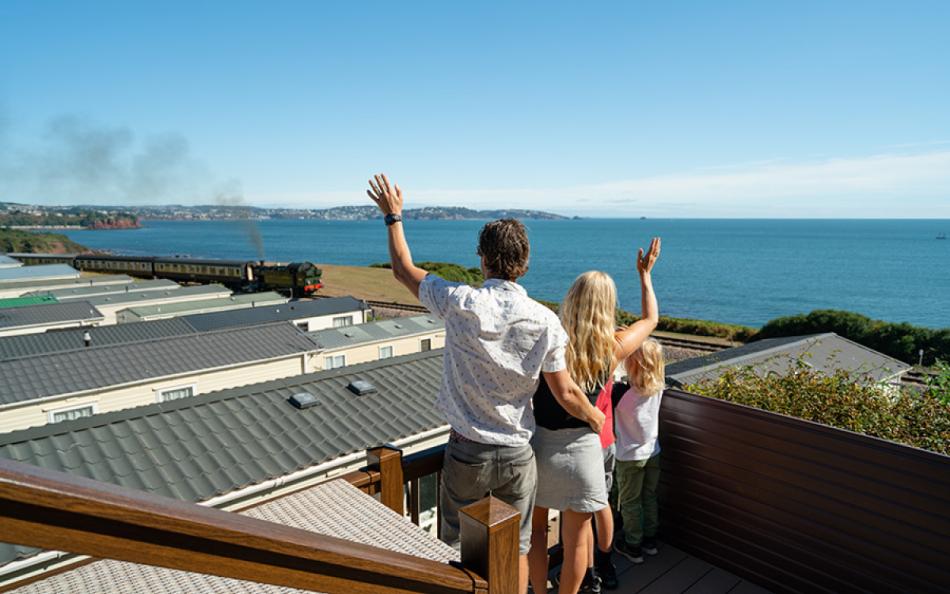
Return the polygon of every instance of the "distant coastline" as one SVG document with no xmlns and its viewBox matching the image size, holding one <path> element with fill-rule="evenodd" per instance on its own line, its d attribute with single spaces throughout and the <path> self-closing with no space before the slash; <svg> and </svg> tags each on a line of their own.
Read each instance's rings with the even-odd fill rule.
<svg viewBox="0 0 950 594">
<path fill-rule="evenodd" d="M 0 203 L 0 225 L 23 229 L 118 229 L 138 228 L 142 220 L 190 221 L 236 220 L 304 220 L 349 221 L 372 220 L 380 217 L 378 209 L 372 205 L 346 206 L 318 209 L 258 207 L 240 204 L 201 205 L 121 206 L 115 207 L 93 206 L 50 206 L 9 203 Z M 534 220 L 567 220 L 573 218 L 550 212 L 528 209 L 493 209 L 481 210 L 462 207 L 432 206 L 404 210 L 403 215 L 406 219 L 423 220 L 472 220 L 506 218 L 516 218 Z"/>
<path fill-rule="evenodd" d="M 381 216 L 377 208 L 371 205 L 349 206 L 341 206 L 322 209 L 298 209 L 233 206 L 204 205 L 198 206 L 172 206 L 133 208 L 133 212 L 144 220 L 235 220 L 240 219 L 263 220 L 301 220 L 352 221 L 375 220 Z M 404 218 L 415 220 L 472 220 L 506 218 L 516 218 L 538 220 L 567 220 L 569 217 L 550 212 L 526 209 L 498 209 L 480 210 L 461 207 L 449 207 L 436 206 L 407 209 L 403 212 Z"/>
</svg>

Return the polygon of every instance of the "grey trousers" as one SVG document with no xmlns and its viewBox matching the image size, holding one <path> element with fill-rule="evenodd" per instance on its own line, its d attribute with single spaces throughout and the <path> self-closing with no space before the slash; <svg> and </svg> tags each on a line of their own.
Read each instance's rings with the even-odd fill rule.
<svg viewBox="0 0 950 594">
<path fill-rule="evenodd" d="M 511 447 L 450 440 L 446 447 L 443 465 L 440 504 L 442 515 L 442 541 L 455 546 L 459 537 L 459 509 L 491 495 L 511 505 L 520 512 L 520 554 L 525 555 L 530 548 L 531 520 L 537 485 L 537 475 L 534 453 L 530 445 Z"/>
</svg>

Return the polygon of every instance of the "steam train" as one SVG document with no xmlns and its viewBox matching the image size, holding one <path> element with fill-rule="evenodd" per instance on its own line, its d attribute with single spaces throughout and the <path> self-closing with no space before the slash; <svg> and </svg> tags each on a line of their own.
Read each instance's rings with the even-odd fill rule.
<svg viewBox="0 0 950 594">
<path fill-rule="evenodd" d="M 312 294 L 322 287 L 321 279 L 322 271 L 309 261 L 284 264 L 259 261 L 196 259 L 177 257 L 150 257 L 86 254 L 10 254 L 27 265 L 38 264 L 61 263 L 68 264 L 79 270 L 126 275 L 148 278 L 163 278 L 179 282 L 218 283 L 239 291 L 256 291 L 271 290 L 287 293 L 294 297 L 304 297 Z"/>
</svg>

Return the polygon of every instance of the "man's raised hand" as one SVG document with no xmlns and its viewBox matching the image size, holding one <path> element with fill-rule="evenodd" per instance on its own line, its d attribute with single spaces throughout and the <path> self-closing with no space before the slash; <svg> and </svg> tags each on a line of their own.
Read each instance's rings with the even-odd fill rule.
<svg viewBox="0 0 950 594">
<path fill-rule="evenodd" d="M 403 206 L 403 195 L 398 185 L 399 184 L 391 185 L 385 174 L 379 173 L 369 180 L 370 189 L 367 190 L 367 193 L 385 215 L 392 214 L 401 214 Z"/>
</svg>

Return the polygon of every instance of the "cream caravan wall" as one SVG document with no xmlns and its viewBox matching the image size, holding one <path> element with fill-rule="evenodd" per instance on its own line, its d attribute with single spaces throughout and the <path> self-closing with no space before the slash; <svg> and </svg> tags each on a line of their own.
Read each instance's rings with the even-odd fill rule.
<svg viewBox="0 0 950 594">
<path fill-rule="evenodd" d="M 51 412 L 94 404 L 94 413 L 102 413 L 155 403 L 161 390 L 193 386 L 195 395 L 298 375 L 312 370 L 312 353 L 303 353 L 277 360 L 247 363 L 222 369 L 184 374 L 171 378 L 148 380 L 129 386 L 103 388 L 77 396 L 47 399 L 41 402 L 28 402 L 0 410 L 0 433 L 49 423 Z"/>
<path fill-rule="evenodd" d="M 324 350 L 315 354 L 315 369 L 326 369 L 325 358 L 338 355 L 345 354 L 345 365 L 351 365 L 380 360 L 379 347 L 393 346 L 392 357 L 422 352 L 422 341 L 427 339 L 431 341 L 430 350 L 443 348 L 445 343 L 445 331 L 443 327 L 439 329 L 428 333 L 422 333 L 412 336 L 381 340 L 370 343 Z"/>
</svg>

